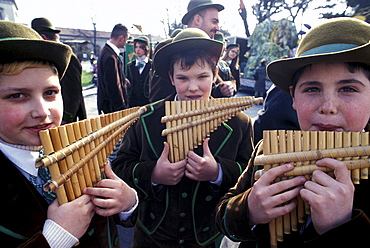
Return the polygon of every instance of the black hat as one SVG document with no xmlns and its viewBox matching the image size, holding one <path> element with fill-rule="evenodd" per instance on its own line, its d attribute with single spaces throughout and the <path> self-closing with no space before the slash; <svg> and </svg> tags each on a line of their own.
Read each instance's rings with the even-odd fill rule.
<svg viewBox="0 0 370 248">
<path fill-rule="evenodd" d="M 182 31 L 178 34 L 173 39 L 170 43 L 164 46 L 157 51 L 154 56 L 153 63 L 156 73 L 163 78 L 168 78 L 168 73 L 170 66 L 170 58 L 173 54 L 191 49 L 200 49 L 205 50 L 211 54 L 215 57 L 219 58 L 221 54 L 223 47 L 223 43 L 212 39 L 203 31 L 197 28 L 187 28 Z"/>
<path fill-rule="evenodd" d="M 69 63 L 72 52 L 71 48 L 66 45 L 52 41 L 43 40 L 39 34 L 32 29 L 27 27 L 24 25 L 9 21 L 0 21 L 0 63 L 2 64 L 11 63 L 17 61 L 23 61 L 42 60 L 51 62 L 58 69 L 59 79 L 63 76 L 66 69 Z"/>
<path fill-rule="evenodd" d="M 182 24 L 187 25 L 191 17 L 193 16 L 200 11 L 210 8 L 215 8 L 219 11 L 221 11 L 225 8 L 224 7 L 223 5 L 214 3 L 212 0 L 191 0 L 188 5 L 187 10 L 188 12 L 183 16 L 182 20 Z"/>
<path fill-rule="evenodd" d="M 57 29 L 52 25 L 52 24 L 47 18 L 41 17 L 42 18 L 37 18 L 33 19 L 31 23 L 31 27 L 38 32 L 50 32 L 59 33 L 62 31 Z"/>
</svg>

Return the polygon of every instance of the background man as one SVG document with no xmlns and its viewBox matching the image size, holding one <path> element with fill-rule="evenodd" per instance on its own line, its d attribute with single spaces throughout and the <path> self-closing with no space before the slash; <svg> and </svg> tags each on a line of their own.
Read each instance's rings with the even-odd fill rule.
<svg viewBox="0 0 370 248">
<path fill-rule="evenodd" d="M 128 107 L 128 101 L 126 87 L 126 81 L 123 69 L 123 57 L 119 48 L 124 48 L 129 36 L 127 27 L 121 24 L 116 24 L 111 33 L 111 36 L 109 40 L 100 52 L 98 60 L 98 70 L 97 75 L 98 79 L 97 102 L 98 110 L 99 114 L 104 113 L 109 113 L 124 109 Z"/>
</svg>

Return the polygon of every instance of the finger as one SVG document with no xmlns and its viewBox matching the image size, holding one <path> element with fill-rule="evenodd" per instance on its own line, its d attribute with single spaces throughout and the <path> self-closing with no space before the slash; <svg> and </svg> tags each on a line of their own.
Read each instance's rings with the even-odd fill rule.
<svg viewBox="0 0 370 248">
<path fill-rule="evenodd" d="M 164 159 L 168 160 L 169 150 L 169 144 L 166 142 L 164 142 L 164 147 L 160 157 L 160 159 Z"/>
<path fill-rule="evenodd" d="M 352 181 L 350 177 L 350 174 L 346 166 L 343 162 L 333 159 L 329 158 L 325 158 L 316 162 L 317 165 L 320 166 L 325 166 L 330 168 L 334 170 L 334 174 L 336 178 L 337 181 L 347 184 L 352 183 Z"/>
<path fill-rule="evenodd" d="M 107 161 L 107 162 L 104 166 L 104 172 L 107 178 L 115 180 L 120 180 L 120 179 L 113 171 L 111 167 L 111 165 L 109 161 Z"/>
<path fill-rule="evenodd" d="M 203 143 L 203 156 L 213 156 L 210 150 L 209 146 L 209 142 L 210 138 L 206 138 Z"/>
<path fill-rule="evenodd" d="M 276 178 L 289 171 L 293 169 L 294 168 L 293 164 L 288 163 L 280 166 L 275 167 L 271 169 L 270 169 L 263 174 L 257 182 L 260 184 L 266 185 L 270 185 Z"/>
</svg>

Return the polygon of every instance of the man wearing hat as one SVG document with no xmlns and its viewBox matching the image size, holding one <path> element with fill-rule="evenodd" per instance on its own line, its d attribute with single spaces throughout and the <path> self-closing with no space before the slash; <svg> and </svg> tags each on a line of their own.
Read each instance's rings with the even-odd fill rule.
<svg viewBox="0 0 370 248">
<path fill-rule="evenodd" d="M 279 180 L 283 174 L 292 171 L 294 167 L 294 161 L 266 170 L 256 182 L 253 178 L 257 169 L 254 156 L 263 153 L 263 140 L 257 146 L 248 166 L 239 179 L 237 184 L 220 201 L 216 217 L 219 230 L 233 240 L 242 241 L 240 247 L 332 247 L 369 247 L 370 220 L 369 180 L 360 180 L 360 170 L 357 176 L 354 169 L 351 173 L 344 162 L 333 158 L 324 158 L 310 163 L 334 173 L 327 173 L 313 169 L 309 180 L 300 175 L 284 180 Z M 296 57 L 276 60 L 268 65 L 267 72 L 272 82 L 284 92 L 291 95 L 293 100 L 293 107 L 297 112 L 299 124 L 303 131 L 319 131 L 323 134 L 357 132 L 369 131 L 368 125 L 370 117 L 370 24 L 354 18 L 334 18 L 310 30 L 302 40 L 297 50 Z M 284 241 L 280 242 L 274 228 L 269 229 L 268 223 L 297 209 L 298 195 L 309 205 L 310 214 L 306 214 L 302 223 L 298 223 L 295 229 L 282 237 Z M 325 143 L 325 138 L 320 138 L 319 143 Z"/>
<path fill-rule="evenodd" d="M 243 113 L 239 113 L 210 134 L 210 139 L 206 139 L 200 147 L 195 148 L 187 153 L 187 158 L 177 162 L 169 162 L 169 146 L 165 138 L 161 133 L 166 124 L 161 122 L 161 118 L 165 115 L 165 101 L 177 101 L 190 102 L 194 100 L 206 100 L 210 98 L 212 86 L 217 77 L 217 62 L 223 49 L 223 43 L 211 39 L 204 31 L 196 28 L 187 28 L 182 31 L 167 45 L 158 50 L 154 57 L 154 66 L 158 74 L 172 83 L 176 89 L 171 95 L 166 98 L 149 105 L 148 111 L 128 130 L 116 158 L 112 163 L 113 170 L 134 188 L 138 189 L 139 199 L 137 215 L 130 219 L 130 224 L 135 223 L 133 247 L 159 247 L 163 248 L 186 247 L 215 247 L 215 240 L 219 237 L 214 220 L 214 212 L 220 196 L 235 184 L 237 178 L 245 167 L 252 151 L 252 138 L 251 119 Z"/>
<path fill-rule="evenodd" d="M 198 28 L 202 30 L 207 33 L 210 38 L 214 38 L 214 36 L 220 29 L 218 24 L 219 24 L 218 12 L 223 10 L 224 6 L 220 4 L 215 3 L 211 0 L 191 0 L 188 5 L 187 9 L 187 13 L 182 17 L 182 23 L 189 28 Z M 149 96 L 149 101 L 152 102 L 162 99 L 170 94 L 175 90 L 173 86 L 168 82 L 167 82 L 162 79 L 155 79 L 150 83 Z M 223 81 L 219 78 L 214 87 L 212 92 L 212 96 L 217 97 L 228 97 L 233 96 L 236 92 L 236 87 L 230 82 L 220 82 Z M 154 78 L 159 76 L 154 73 Z"/>
<path fill-rule="evenodd" d="M 0 239 L 2 244 L 7 247 L 31 247 L 48 248 L 52 247 L 69 248 L 75 246 L 92 248 L 119 247 L 119 239 L 115 223 L 111 215 L 120 213 L 120 217 L 126 214 L 124 210 L 130 210 L 135 202 L 135 192 L 117 177 L 112 171 L 108 163 L 105 167 L 106 178 L 97 183 L 94 188 L 90 187 L 83 189 L 83 195 L 60 205 L 54 194 L 43 190 L 43 186 L 50 178 L 48 168 L 35 168 L 36 159 L 43 155 L 43 147 L 40 139 L 39 132 L 59 126 L 62 120 L 63 106 L 59 80 L 63 77 L 72 54 L 70 47 L 56 42 L 46 41 L 32 29 L 20 24 L 8 21 L 0 21 L 0 158 L 2 172 L 4 176 L 0 182 L 1 203 L 0 208 Z M 102 204 L 102 198 L 110 201 Z M 110 185 L 108 190 L 104 184 Z M 106 193 L 101 192 L 105 187 Z"/>
<path fill-rule="evenodd" d="M 149 103 L 149 73 L 152 67 L 152 61 L 149 57 L 150 53 L 150 42 L 147 36 L 140 36 L 134 39 L 134 48 L 136 59 L 128 64 L 128 71 L 127 78 L 130 82 L 128 89 L 129 106 L 132 107 L 137 106 L 141 106 L 145 105 Z"/>
<path fill-rule="evenodd" d="M 124 60 L 123 55 L 120 50 L 120 48 L 124 48 L 128 39 L 129 35 L 127 27 L 121 24 L 116 24 L 113 29 L 109 40 L 100 52 L 98 62 L 98 71 L 97 73 L 98 79 L 97 102 L 99 114 L 105 113 L 109 113 L 125 109 L 128 107 L 127 84 L 124 72 Z"/>
<path fill-rule="evenodd" d="M 78 120 L 82 120 L 87 118 L 84 99 L 82 92 L 82 85 L 81 80 L 82 67 L 80 62 L 74 52 L 71 57 L 70 63 L 64 76 L 61 81 L 63 102 L 63 123 L 69 123 L 74 122 Z M 42 17 L 33 19 L 31 23 L 31 27 L 38 32 L 42 39 L 56 42 L 60 42 L 59 33 L 62 31 L 55 28 L 52 24 L 47 18 Z"/>
</svg>

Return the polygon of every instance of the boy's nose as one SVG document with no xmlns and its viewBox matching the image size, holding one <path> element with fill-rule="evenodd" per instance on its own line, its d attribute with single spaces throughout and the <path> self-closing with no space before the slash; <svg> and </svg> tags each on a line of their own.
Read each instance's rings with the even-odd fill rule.
<svg viewBox="0 0 370 248">
<path fill-rule="evenodd" d="M 325 93 L 320 104 L 319 112 L 322 114 L 336 114 L 337 112 L 337 101 L 333 95 L 325 95 Z"/>
<path fill-rule="evenodd" d="M 31 116 L 34 118 L 44 118 L 49 115 L 50 115 L 50 111 L 47 102 L 46 102 L 43 100 L 35 100 L 32 105 Z"/>
</svg>

